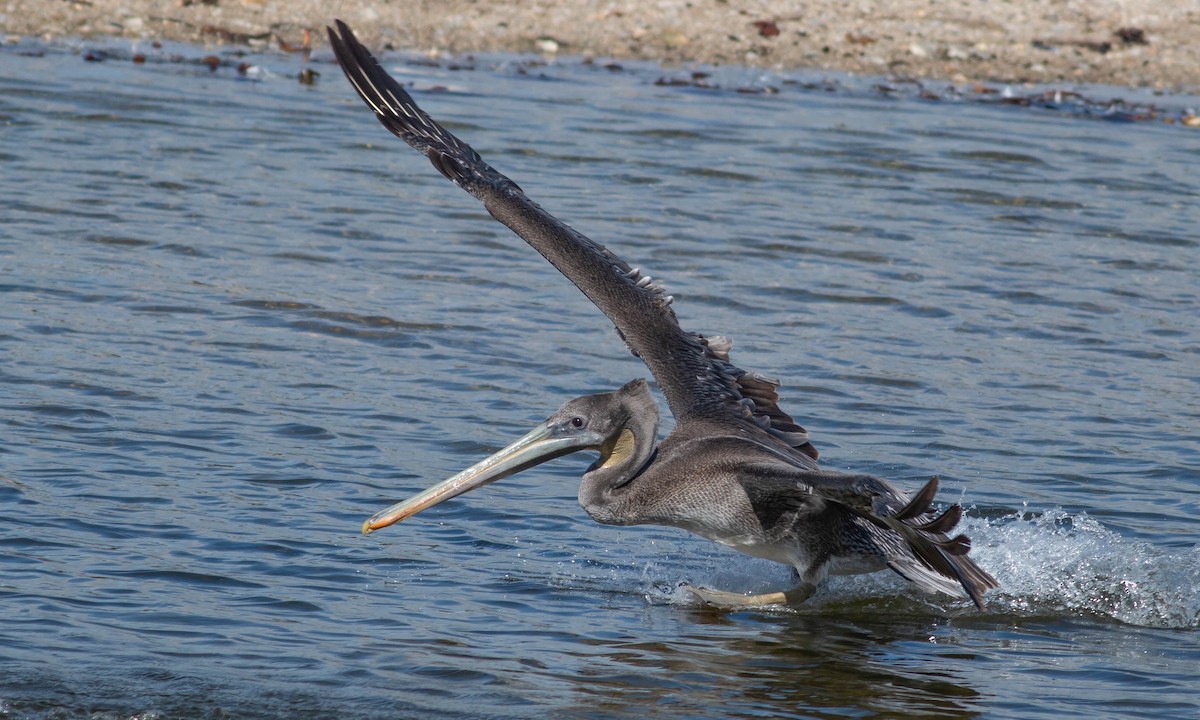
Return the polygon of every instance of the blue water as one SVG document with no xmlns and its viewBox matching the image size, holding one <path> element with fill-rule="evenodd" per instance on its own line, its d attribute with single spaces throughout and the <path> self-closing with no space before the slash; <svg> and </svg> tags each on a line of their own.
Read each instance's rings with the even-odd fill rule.
<svg viewBox="0 0 1200 720">
<path fill-rule="evenodd" d="M 938 473 L 944 502 L 963 502 L 977 560 L 1002 582 L 983 613 L 962 601 L 919 594 L 886 574 L 833 580 L 803 609 L 719 614 L 697 606 L 677 586 L 686 582 L 739 591 L 782 587 L 789 572 L 671 529 L 597 527 L 575 503 L 577 479 L 591 458 L 566 458 L 442 505 L 368 538 L 358 533 L 363 518 L 507 444 L 567 399 L 647 375 L 596 310 L 533 252 L 376 123 L 323 53 L 315 86 L 298 84 L 299 57 L 230 55 L 215 73 L 191 61 L 209 51 L 176 46 L 132 64 L 118 42 L 107 62 L 86 62 L 67 47 L 0 46 L 0 718 L 304 717 L 627 718 L 799 717 L 1182 718 L 1200 715 L 1200 299 L 1199 133 L 1175 125 L 1102 121 L 1074 112 L 890 96 L 849 80 L 726 69 L 721 90 L 657 85 L 658 68 L 487 57 L 462 70 L 387 58 L 423 105 L 545 206 L 665 283 L 686 329 L 734 337 L 736 363 L 784 379 L 783 405 L 809 429 L 827 467 L 875 473 L 911 490 Z"/>
</svg>

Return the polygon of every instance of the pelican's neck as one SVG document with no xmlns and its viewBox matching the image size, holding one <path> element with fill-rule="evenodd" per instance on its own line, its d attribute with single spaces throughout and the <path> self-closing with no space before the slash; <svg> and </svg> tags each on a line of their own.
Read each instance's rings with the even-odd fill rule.
<svg viewBox="0 0 1200 720">
<path fill-rule="evenodd" d="M 616 399 L 620 402 L 622 422 L 614 428 L 600 448 L 600 457 L 584 475 L 579 492 L 579 502 L 597 522 L 620 525 L 620 520 L 614 518 L 614 506 L 622 489 L 637 477 L 651 462 L 655 451 L 658 423 L 658 408 L 644 380 L 637 380 L 619 389 Z"/>
</svg>

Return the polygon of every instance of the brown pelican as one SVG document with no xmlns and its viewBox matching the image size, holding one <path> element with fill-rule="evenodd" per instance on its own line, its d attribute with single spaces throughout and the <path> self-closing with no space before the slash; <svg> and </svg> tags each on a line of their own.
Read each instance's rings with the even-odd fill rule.
<svg viewBox="0 0 1200 720">
<path fill-rule="evenodd" d="M 969 596 L 982 610 L 984 592 L 999 585 L 967 556 L 971 541 L 963 534 L 950 537 L 963 512 L 956 504 L 938 514 L 930 507 L 939 485 L 935 476 L 911 499 L 881 478 L 820 470 L 808 433 L 778 406 L 777 381 L 738 368 L 729 361 L 730 341 L 683 331 L 660 286 L 605 248 L 566 225 L 533 202 L 514 182 L 490 166 L 470 147 L 433 120 L 380 65 L 343 22 L 327 31 L 337 59 L 356 91 L 387 129 L 427 156 L 441 174 L 482 202 L 491 215 L 524 239 L 582 291 L 612 321 L 631 352 L 648 366 L 677 421 L 673 433 L 657 444 L 658 408 L 645 380 L 635 380 L 615 391 L 570 399 L 540 425 L 508 447 L 451 478 L 372 516 L 363 525 L 364 534 L 393 524 L 438 503 L 556 457 L 583 450 L 598 451 L 599 458 L 583 475 L 578 501 L 596 522 L 617 525 L 656 524 L 682 528 L 747 554 L 794 567 L 800 584 L 789 590 L 752 596 L 688 587 L 705 602 L 724 607 L 798 603 L 808 598 L 826 575 L 870 572 L 890 568 L 925 591 Z"/>
</svg>

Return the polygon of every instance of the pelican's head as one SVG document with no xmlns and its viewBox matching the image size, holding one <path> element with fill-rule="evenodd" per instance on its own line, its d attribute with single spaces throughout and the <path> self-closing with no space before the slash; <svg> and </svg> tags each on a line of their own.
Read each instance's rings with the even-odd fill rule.
<svg viewBox="0 0 1200 720">
<path fill-rule="evenodd" d="M 460 473 L 374 515 L 363 524 L 362 531 L 366 534 L 403 520 L 443 501 L 555 458 L 582 450 L 599 450 L 600 456 L 584 477 L 602 479 L 611 487 L 616 487 L 631 479 L 653 453 L 658 423 L 657 407 L 644 379 L 629 382 L 617 391 L 581 396 L 565 403 L 545 421 L 517 441 Z"/>
</svg>

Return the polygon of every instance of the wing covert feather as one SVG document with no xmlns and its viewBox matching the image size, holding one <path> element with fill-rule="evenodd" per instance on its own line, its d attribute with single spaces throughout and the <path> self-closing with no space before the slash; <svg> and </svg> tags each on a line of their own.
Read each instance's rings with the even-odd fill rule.
<svg viewBox="0 0 1200 720">
<path fill-rule="evenodd" d="M 855 475 L 809 470 L 778 462 L 768 462 L 741 466 L 738 471 L 745 477 L 741 483 L 750 498 L 761 498 L 757 504 L 772 514 L 791 508 L 820 507 L 820 501 L 832 502 L 876 526 L 894 532 L 907 548 L 908 553 L 893 553 L 887 564 L 903 577 L 928 590 L 957 594 L 961 590 L 982 610 L 984 592 L 999 586 L 996 580 L 967 556 L 971 546 L 966 534 L 950 535 L 962 517 L 962 507 L 956 503 L 939 512 L 932 505 L 940 481 L 934 476 L 911 500 L 883 480 L 867 475 Z"/>
</svg>

